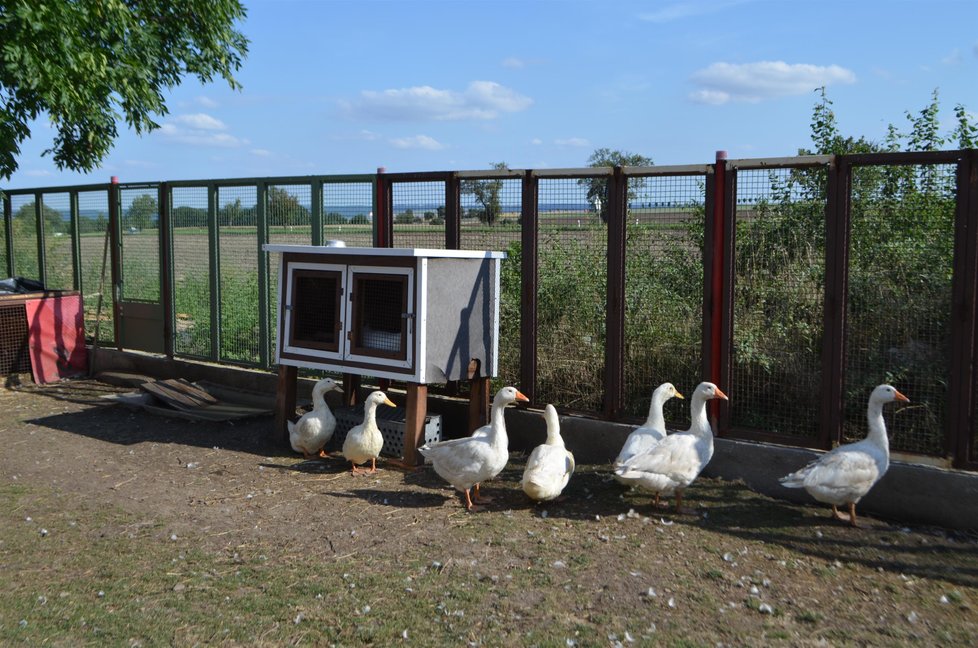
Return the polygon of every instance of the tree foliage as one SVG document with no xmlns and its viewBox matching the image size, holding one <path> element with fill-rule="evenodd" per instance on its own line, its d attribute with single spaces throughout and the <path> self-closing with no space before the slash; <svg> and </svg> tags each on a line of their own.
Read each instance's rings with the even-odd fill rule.
<svg viewBox="0 0 978 648">
<path fill-rule="evenodd" d="M 460 191 L 464 194 L 472 194 L 482 207 L 478 214 L 479 220 L 491 226 L 495 223 L 501 211 L 500 195 L 503 185 L 502 179 L 485 179 L 483 180 L 463 180 L 460 184 Z M 493 170 L 505 170 L 509 168 L 505 162 L 498 162 L 491 165 Z"/>
<path fill-rule="evenodd" d="M 653 162 L 651 158 L 639 154 L 635 154 L 607 148 L 599 148 L 592 153 L 587 162 L 588 167 L 643 166 L 652 166 Z M 586 198 L 600 217 L 602 222 L 607 222 L 608 218 L 607 213 L 609 201 L 607 178 L 583 178 L 578 180 L 579 185 L 588 187 Z M 630 199 L 640 186 L 634 183 L 629 189 L 629 195 Z"/>
<path fill-rule="evenodd" d="M 220 76 L 233 88 L 240 87 L 234 76 L 247 52 L 248 40 L 234 27 L 247 13 L 239 0 L 76 0 L 70 1 L 0 0 L 0 178 L 8 178 L 17 169 L 21 143 L 31 136 L 31 122 L 47 113 L 55 133 L 53 145 L 43 153 L 52 154 L 57 168 L 91 172 L 105 157 L 117 136 L 117 121 L 121 118 L 138 134 L 158 128 L 155 118 L 168 113 L 164 93 L 178 84 L 189 74 L 206 83 Z"/>
</svg>

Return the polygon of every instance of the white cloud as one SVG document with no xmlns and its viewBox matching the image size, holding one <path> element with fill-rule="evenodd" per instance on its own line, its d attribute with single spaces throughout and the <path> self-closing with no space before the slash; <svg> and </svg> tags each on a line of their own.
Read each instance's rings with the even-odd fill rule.
<svg viewBox="0 0 978 648">
<path fill-rule="evenodd" d="M 672 4 L 653 11 L 640 14 L 639 20 L 660 24 L 706 14 L 714 13 L 731 7 L 749 2 L 751 0 L 724 0 L 712 2 L 705 2 L 701 0 L 694 2 L 688 2 Z"/>
<path fill-rule="evenodd" d="M 508 57 L 502 61 L 502 66 L 506 68 L 515 69 L 520 69 L 526 67 L 527 63 L 522 59 L 515 57 Z"/>
<path fill-rule="evenodd" d="M 533 145 L 540 145 L 544 142 L 539 138 L 533 138 L 530 143 Z"/>
<path fill-rule="evenodd" d="M 955 48 L 948 55 L 943 58 L 941 62 L 946 65 L 956 65 L 962 63 L 964 58 L 962 53 L 959 49 Z"/>
<path fill-rule="evenodd" d="M 255 148 L 250 150 L 251 154 L 258 157 L 268 157 L 272 155 L 272 152 L 266 149 L 259 148 Z"/>
<path fill-rule="evenodd" d="M 690 79 L 701 88 L 688 95 L 692 101 L 717 105 L 733 101 L 757 102 L 777 97 L 807 94 L 819 87 L 841 83 L 848 84 L 854 83 L 856 79 L 854 72 L 837 65 L 821 66 L 806 64 L 789 64 L 782 61 L 764 61 L 755 63 L 737 64 L 718 62 L 694 73 Z"/>
<path fill-rule="evenodd" d="M 588 147 L 590 144 L 588 139 L 577 137 L 573 137 L 557 139 L 553 142 L 558 146 L 579 147 Z"/>
<path fill-rule="evenodd" d="M 446 147 L 433 138 L 426 135 L 418 135 L 412 137 L 394 138 L 389 141 L 394 147 L 402 149 L 442 150 Z"/>
<path fill-rule="evenodd" d="M 443 90 L 425 86 L 379 91 L 363 91 L 357 100 L 346 106 L 353 115 L 363 115 L 383 120 L 450 121 L 478 119 L 482 120 L 495 119 L 503 112 L 518 112 L 526 109 L 533 103 L 531 99 L 497 83 L 489 81 L 472 81 L 464 91 Z"/>
<path fill-rule="evenodd" d="M 194 114 L 187 114 L 175 116 L 169 121 L 196 130 L 226 130 L 226 125 L 218 119 L 205 113 L 196 113 Z"/>
<path fill-rule="evenodd" d="M 196 113 L 175 116 L 159 127 L 158 132 L 173 141 L 194 146 L 212 146 L 230 148 L 244 146 L 250 142 L 246 139 L 237 137 L 226 132 L 227 126 L 220 120 L 204 113 Z"/>
<path fill-rule="evenodd" d="M 218 102 L 208 97 L 204 96 L 200 96 L 196 98 L 196 102 L 202 106 L 206 108 L 213 109 L 219 106 Z"/>
<path fill-rule="evenodd" d="M 33 169 L 24 171 L 24 175 L 34 177 L 45 177 L 53 175 L 49 170 L 37 169 Z"/>
</svg>

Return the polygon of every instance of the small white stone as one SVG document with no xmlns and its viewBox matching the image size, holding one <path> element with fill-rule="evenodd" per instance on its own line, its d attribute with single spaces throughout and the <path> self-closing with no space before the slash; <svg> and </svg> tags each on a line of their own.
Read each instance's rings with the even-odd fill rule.
<svg viewBox="0 0 978 648">
<path fill-rule="evenodd" d="M 758 606 L 758 611 L 763 614 L 773 614 L 773 609 L 768 603 L 763 603 Z"/>
<path fill-rule="evenodd" d="M 297 625 L 303 621 L 305 617 L 304 618 L 304 613 L 300 612 L 296 616 L 293 621 L 293 623 Z"/>
<path fill-rule="evenodd" d="M 46 528 L 42 528 L 41 530 L 40 528 L 40 534 L 42 537 L 46 537 L 48 534 L 49 533 L 47 529 Z"/>
<path fill-rule="evenodd" d="M 667 603 L 668 607 L 674 609 L 675 609 L 677 605 L 674 598 L 670 597 Z"/>
<path fill-rule="evenodd" d="M 567 566 L 566 563 L 560 560 L 555 561 L 551 565 L 555 568 L 564 568 Z"/>
<path fill-rule="evenodd" d="M 919 619 L 918 615 L 915 611 L 911 611 L 911 612 L 907 617 L 908 622 L 912 624 L 916 624 Z"/>
<path fill-rule="evenodd" d="M 170 539 L 171 541 L 175 541 L 178 539 L 176 534 L 174 533 L 175 534 L 171 534 Z"/>
<path fill-rule="evenodd" d="M 406 628 L 401 634 L 402 639 L 407 640 L 409 635 L 408 636 L 408 631 Z"/>
</svg>

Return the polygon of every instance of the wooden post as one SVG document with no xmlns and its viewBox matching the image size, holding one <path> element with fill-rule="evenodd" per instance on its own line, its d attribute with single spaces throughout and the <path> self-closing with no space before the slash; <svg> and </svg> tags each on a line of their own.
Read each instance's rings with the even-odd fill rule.
<svg viewBox="0 0 978 648">
<path fill-rule="evenodd" d="M 357 404 L 359 397 L 359 389 L 361 385 L 361 376 L 357 374 L 353 374 L 343 373 L 343 388 L 342 405 L 351 407 Z"/>
<path fill-rule="evenodd" d="M 473 359 L 469 365 L 470 394 L 469 401 L 469 434 L 489 423 L 490 395 L 490 378 L 481 374 L 481 365 L 479 360 Z"/>
<path fill-rule="evenodd" d="M 297 367 L 291 366 L 279 365 L 278 382 L 276 392 L 275 419 L 274 427 L 267 436 L 267 441 L 270 446 L 288 445 L 288 437 L 287 422 L 295 413 L 296 403 Z"/>
<path fill-rule="evenodd" d="M 410 469 L 421 464 L 421 457 L 416 449 L 423 444 L 425 422 L 426 416 L 427 384 L 408 383 L 407 387 L 405 404 L 406 410 L 404 432 L 404 452 L 403 463 L 405 467 Z"/>
</svg>

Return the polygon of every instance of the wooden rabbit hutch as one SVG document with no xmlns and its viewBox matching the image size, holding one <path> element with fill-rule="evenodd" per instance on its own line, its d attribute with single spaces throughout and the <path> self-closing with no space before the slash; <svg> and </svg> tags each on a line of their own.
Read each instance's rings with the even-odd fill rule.
<svg viewBox="0 0 978 648">
<path fill-rule="evenodd" d="M 427 384 L 473 379 L 471 411 L 485 410 L 488 398 L 488 379 L 498 374 L 500 264 L 505 252 L 400 248 L 363 248 L 266 244 L 263 250 L 280 254 L 278 281 L 278 331 L 276 339 L 276 362 L 279 366 L 275 437 L 286 439 L 286 420 L 295 410 L 295 385 L 298 367 L 343 373 L 346 403 L 352 404 L 361 375 L 407 383 L 404 464 L 415 465 L 418 459 L 415 450 L 422 435 L 426 411 Z"/>
</svg>

